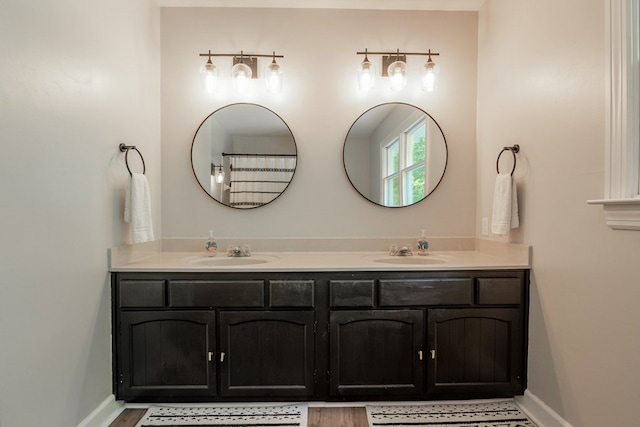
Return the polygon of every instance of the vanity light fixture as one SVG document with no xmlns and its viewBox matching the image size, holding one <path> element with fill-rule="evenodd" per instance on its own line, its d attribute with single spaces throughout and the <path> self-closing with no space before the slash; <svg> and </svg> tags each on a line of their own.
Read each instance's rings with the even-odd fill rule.
<svg viewBox="0 0 640 427">
<path fill-rule="evenodd" d="M 213 63 L 211 59 L 211 52 L 209 49 L 209 53 L 201 55 L 208 56 L 207 61 L 200 68 L 200 72 L 202 77 L 205 90 L 209 93 L 213 93 L 217 87 L 218 71 L 217 67 Z"/>
<path fill-rule="evenodd" d="M 233 57 L 233 65 L 231 71 L 231 75 L 234 86 L 239 93 L 244 93 L 249 89 L 251 79 L 258 79 L 258 57 L 272 58 L 272 62 L 266 69 L 266 78 L 267 90 L 272 93 L 276 93 L 280 91 L 282 87 L 282 75 L 279 64 L 276 63 L 276 58 L 285 58 L 281 55 L 276 55 L 274 50 L 273 55 L 253 54 L 245 54 L 242 50 L 239 54 L 226 54 L 212 53 L 209 49 L 208 53 L 201 53 L 200 56 L 209 58 L 201 68 L 201 72 L 204 77 L 205 85 L 206 90 L 210 93 L 214 91 L 218 80 L 217 68 L 213 63 L 211 57 Z"/>
<path fill-rule="evenodd" d="M 211 166 L 211 175 L 215 177 L 215 182 L 219 184 L 223 183 L 224 181 L 225 173 L 222 167 L 222 164 L 218 165 L 216 165 L 212 163 Z M 218 168 L 217 170 L 215 169 Z"/>
<path fill-rule="evenodd" d="M 272 62 L 266 67 L 266 74 L 265 79 L 267 91 L 274 94 L 281 93 L 283 81 L 282 80 L 282 72 L 278 63 L 277 65 L 275 52 L 274 50 L 272 58 Z"/>
<path fill-rule="evenodd" d="M 439 67 L 434 63 L 431 57 L 432 54 L 429 48 L 428 55 L 428 59 L 421 71 L 422 77 L 422 89 L 428 92 L 433 92 L 435 89 L 437 81 L 437 75 L 439 71 Z"/>
<path fill-rule="evenodd" d="M 244 55 L 241 50 L 240 59 L 236 62 L 234 56 L 234 64 L 232 68 L 232 78 L 233 84 L 238 93 L 246 93 L 249 87 L 250 81 L 253 75 L 253 71 L 251 67 L 245 63 L 244 59 Z"/>
<path fill-rule="evenodd" d="M 400 52 L 399 48 L 395 52 L 369 52 L 366 48 L 364 52 L 357 52 L 358 55 L 365 55 L 365 60 L 361 63 L 358 71 L 359 85 L 361 91 L 365 91 L 373 88 L 373 79 L 368 76 L 365 77 L 365 70 L 371 72 L 373 66 L 368 59 L 368 55 L 382 55 L 382 77 L 389 77 L 391 90 L 400 91 L 406 86 L 407 76 L 407 64 L 406 57 L 410 55 L 420 55 L 428 57 L 427 63 L 422 67 L 422 86 L 425 91 L 433 91 L 436 86 L 436 80 L 438 69 L 431 56 L 438 56 L 441 54 L 433 52 L 429 49 L 428 52 Z"/>
<path fill-rule="evenodd" d="M 401 91 L 406 85 L 406 55 L 401 56 L 398 49 L 395 57 L 395 61 L 389 64 L 387 68 L 387 74 L 390 80 L 390 86 L 392 90 L 397 91 Z"/>
<path fill-rule="evenodd" d="M 368 91 L 373 88 L 375 79 L 375 66 L 369 61 L 367 53 L 367 49 L 365 49 L 365 57 L 358 69 L 358 79 L 359 89 L 364 92 Z"/>
</svg>

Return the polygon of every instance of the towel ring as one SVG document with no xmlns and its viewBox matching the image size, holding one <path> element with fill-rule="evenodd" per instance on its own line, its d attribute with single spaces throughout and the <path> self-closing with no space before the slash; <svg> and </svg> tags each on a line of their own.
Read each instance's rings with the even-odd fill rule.
<svg viewBox="0 0 640 427">
<path fill-rule="evenodd" d="M 143 167 L 143 172 L 141 173 L 145 174 L 146 170 L 146 167 L 144 159 L 141 153 L 136 147 L 137 146 L 128 146 L 123 143 L 119 143 L 119 148 L 121 152 L 125 152 L 125 163 L 128 171 L 132 176 L 132 172 L 129 166 L 128 160 L 128 156 L 129 150 L 133 149 L 137 152 L 141 159 Z"/>
<path fill-rule="evenodd" d="M 498 174 L 500 173 L 499 166 L 499 164 L 500 158 L 503 152 L 507 151 L 511 151 L 511 152 L 513 156 L 513 167 L 511 173 L 512 176 L 514 172 L 516 167 L 516 153 L 518 153 L 520 148 L 518 144 L 516 144 L 511 147 L 504 147 L 499 154 L 496 161 L 496 169 Z"/>
</svg>

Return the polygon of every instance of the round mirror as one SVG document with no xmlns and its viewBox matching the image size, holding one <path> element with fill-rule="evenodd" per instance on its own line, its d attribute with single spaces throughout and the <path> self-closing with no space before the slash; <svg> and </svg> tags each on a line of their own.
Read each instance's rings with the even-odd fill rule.
<svg viewBox="0 0 640 427">
<path fill-rule="evenodd" d="M 297 151 L 293 134 L 285 122 L 271 110 L 255 104 L 240 103 L 226 106 L 215 111 L 200 124 L 194 136 L 191 151 L 192 168 L 197 181 L 205 192 L 215 200 L 227 206 L 243 209 L 255 208 L 271 202 L 283 193 L 293 178 L 297 161 Z"/>
<path fill-rule="evenodd" d="M 346 137 L 343 152 L 344 167 L 349 180 L 353 186 L 363 197 L 376 204 L 387 207 L 402 207 L 412 205 L 421 201 L 434 191 L 444 176 L 448 158 L 448 152 L 445 137 L 439 125 L 428 113 L 412 105 L 401 103 L 387 103 L 372 108 L 361 115 L 352 125 Z"/>
</svg>

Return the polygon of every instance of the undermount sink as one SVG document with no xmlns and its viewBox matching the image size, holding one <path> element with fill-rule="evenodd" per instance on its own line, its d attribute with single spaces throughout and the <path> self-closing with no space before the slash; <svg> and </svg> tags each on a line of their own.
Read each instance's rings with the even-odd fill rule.
<svg viewBox="0 0 640 427">
<path fill-rule="evenodd" d="M 428 256 L 424 257 L 410 256 L 406 257 L 396 256 L 390 256 L 388 257 L 374 259 L 373 262 L 380 263 L 392 264 L 411 265 L 420 265 L 439 264 L 443 264 L 447 262 L 444 259 L 436 257 Z"/>
<path fill-rule="evenodd" d="M 190 263 L 202 266 L 209 266 L 213 267 L 220 266 L 244 266 L 268 263 L 278 258 L 274 256 L 272 257 L 262 256 L 258 257 L 209 257 L 193 260 Z"/>
</svg>

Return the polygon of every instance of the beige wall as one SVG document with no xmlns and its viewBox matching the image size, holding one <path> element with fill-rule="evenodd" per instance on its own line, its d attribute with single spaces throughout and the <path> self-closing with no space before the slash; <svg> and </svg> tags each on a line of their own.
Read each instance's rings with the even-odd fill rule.
<svg viewBox="0 0 640 427">
<path fill-rule="evenodd" d="M 158 235 L 160 231 L 159 55 L 159 9 L 151 1 L 39 0 L 8 0 L 0 2 L 0 148 L 0 406 L 1 427 L 45 426 L 68 427 L 77 425 L 111 395 L 110 287 L 107 272 L 107 248 L 129 242 L 122 218 L 123 191 L 127 174 L 118 143 L 136 144 L 144 155 L 151 185 Z"/>
<path fill-rule="evenodd" d="M 477 24 L 477 12 L 450 13 L 446 12 L 264 9 L 162 8 L 162 212 L 164 237 L 205 237 L 211 228 L 220 237 L 375 237 L 418 236 L 420 229 L 426 229 L 429 236 L 473 236 L 475 232 L 475 139 Z M 191 170 L 190 151 L 193 135 L 202 120 L 214 110 L 229 103 L 242 101 L 258 103 L 272 109 L 288 123 L 296 139 L 299 157 L 298 169 L 290 186 L 280 198 L 265 207 L 245 211 L 225 207 L 210 199 L 197 184 Z M 409 102 L 429 112 L 441 125 L 449 145 L 450 163 L 441 186 L 424 202 L 400 210 L 379 207 L 362 198 L 351 186 L 343 169 L 342 146 L 350 126 L 364 111 L 375 105 L 390 101 Z M 248 97 L 239 97 L 229 91 L 210 99 L 202 92 L 197 72 L 204 60 L 197 55 L 210 50 L 223 53 L 249 52 L 270 54 L 273 50 L 285 56 L 280 62 L 285 73 L 284 93 L 279 97 L 269 97 L 262 88 Z M 400 94 L 392 94 L 382 80 L 372 94 L 364 96 L 357 90 L 356 69 L 363 56 L 355 55 L 366 48 L 370 50 L 425 52 L 429 48 L 442 53 L 437 59 L 442 71 L 439 92 L 430 95 L 422 91 L 415 82 Z M 227 82 L 231 59 L 214 59 Z M 408 63 L 416 73 L 427 57 L 409 57 Z"/>
<path fill-rule="evenodd" d="M 529 366 L 529 390 L 575 427 L 638 426 L 637 403 L 640 399 L 638 359 L 640 352 L 640 311 L 636 308 L 640 295 L 640 233 L 631 231 L 612 231 L 605 226 L 601 207 L 587 205 L 585 200 L 602 198 L 604 188 L 604 131 L 605 121 L 604 2 L 600 0 L 488 0 L 479 17 L 478 142 L 478 224 L 481 218 L 490 216 L 496 157 L 502 146 L 517 143 L 522 147 L 515 176 L 520 192 L 521 228 L 510 236 L 512 241 L 531 244 L 533 248 Z"/>
</svg>

